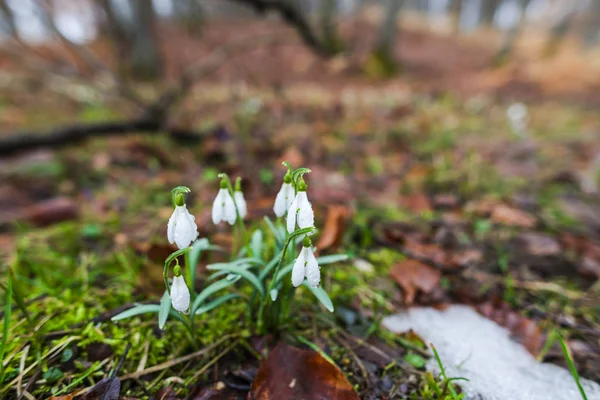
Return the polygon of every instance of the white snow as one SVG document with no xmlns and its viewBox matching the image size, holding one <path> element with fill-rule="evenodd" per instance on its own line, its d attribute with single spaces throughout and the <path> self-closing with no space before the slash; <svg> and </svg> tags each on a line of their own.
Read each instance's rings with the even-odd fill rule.
<svg viewBox="0 0 600 400">
<path fill-rule="evenodd" d="M 470 380 L 458 382 L 467 395 L 467 400 L 579 400 L 581 396 L 569 371 L 554 365 L 540 363 L 519 344 L 511 340 L 509 332 L 495 323 L 481 316 L 471 308 L 466 306 L 452 306 L 444 311 L 428 308 L 413 308 L 406 312 L 385 318 L 382 324 L 389 330 L 400 333 L 412 329 L 428 343 L 432 343 L 436 347 L 446 371 L 448 377 L 463 377 Z M 600 385 L 583 378 L 582 383 L 589 400 L 600 400 Z M 428 361 L 427 369 L 435 373 L 439 373 L 436 361 L 433 357 Z"/>
</svg>

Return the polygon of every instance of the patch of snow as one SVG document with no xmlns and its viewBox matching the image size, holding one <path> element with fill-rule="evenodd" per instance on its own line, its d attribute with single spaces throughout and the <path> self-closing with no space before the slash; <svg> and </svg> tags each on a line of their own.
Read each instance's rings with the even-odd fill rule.
<svg viewBox="0 0 600 400">
<path fill-rule="evenodd" d="M 480 315 L 468 306 L 452 306 L 444 311 L 428 308 L 412 308 L 406 312 L 385 318 L 382 324 L 389 330 L 400 333 L 412 329 L 428 343 L 432 343 L 436 348 L 444 366 L 448 377 L 463 377 L 470 380 L 457 382 L 465 391 L 467 400 L 577 400 L 582 398 L 569 371 L 551 364 L 540 363 L 519 344 L 511 340 L 509 332 L 492 321 Z M 582 379 L 582 383 L 589 400 L 600 400 L 600 385 L 588 380 Z M 428 362 L 427 369 L 437 374 L 439 369 L 433 356 Z"/>
</svg>

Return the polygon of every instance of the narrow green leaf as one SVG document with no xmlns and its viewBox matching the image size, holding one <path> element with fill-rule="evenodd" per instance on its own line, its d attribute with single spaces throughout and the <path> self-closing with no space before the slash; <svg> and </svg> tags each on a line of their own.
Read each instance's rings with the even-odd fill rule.
<svg viewBox="0 0 600 400">
<path fill-rule="evenodd" d="M 322 256 L 317 258 L 317 261 L 319 265 L 325 265 L 344 261 L 348 260 L 350 257 L 346 254 L 336 254 L 334 255 L 330 255 Z"/>
<path fill-rule="evenodd" d="M 331 300 L 325 290 L 321 287 L 314 288 L 309 285 L 305 280 L 302 284 L 309 289 L 313 294 L 325 307 L 328 311 L 332 312 L 334 311 L 334 307 Z"/>
<path fill-rule="evenodd" d="M 6 345 L 8 337 L 12 307 L 12 297 L 13 293 L 12 286 L 12 274 L 9 272 L 7 286 L 5 290 L 6 297 L 5 302 L 5 309 L 2 340 L 0 344 L 0 386 L 4 379 L 4 371 L 3 364 Z"/>
<path fill-rule="evenodd" d="M 254 275 L 251 271 L 247 270 L 242 267 L 238 266 L 229 266 L 225 265 L 221 266 L 216 265 L 212 264 L 214 265 L 208 266 L 208 269 L 215 270 L 223 270 L 227 271 L 232 274 L 240 275 L 243 278 L 249 281 L 259 292 L 264 299 L 265 294 L 265 290 L 261 282 L 256 275 Z"/>
<path fill-rule="evenodd" d="M 268 226 L 272 232 L 276 240 L 278 245 L 282 247 L 284 240 L 283 234 L 282 236 L 281 233 L 275 226 L 271 220 L 268 216 L 265 216 L 264 219 Z"/>
<path fill-rule="evenodd" d="M 213 294 L 227 287 L 232 285 L 235 281 L 223 279 L 213 283 L 202 290 L 194 300 L 191 311 L 193 315 L 197 309 L 203 301 Z"/>
<path fill-rule="evenodd" d="M 259 273 L 259 278 L 262 282 L 264 280 L 277 264 L 281 255 L 280 253 L 278 256 L 273 258 Z"/>
<path fill-rule="evenodd" d="M 160 309 L 160 305 L 156 304 L 147 304 L 143 305 L 138 305 L 123 312 L 118 314 L 110 319 L 113 321 L 116 321 L 132 317 L 138 315 L 148 313 L 158 313 Z"/>
<path fill-rule="evenodd" d="M 198 308 L 195 312 L 195 315 L 199 315 L 203 313 L 207 312 L 215 308 L 228 301 L 236 298 L 240 298 L 241 296 L 237 294 L 229 294 L 220 297 L 208 303 L 203 306 Z"/>
<path fill-rule="evenodd" d="M 312 171 L 308 168 L 307 168 L 302 167 L 295 170 L 292 175 L 292 181 L 295 182 L 303 175 Z"/>
<path fill-rule="evenodd" d="M 569 367 L 569 369 L 581 395 L 583 400 L 587 400 L 588 399 L 584 389 L 583 388 L 580 381 L 579 375 L 572 359 L 569 351 L 563 337 L 559 333 L 558 338 L 559 342 L 560 342 L 563 353 Z"/>
<path fill-rule="evenodd" d="M 163 330 L 168 318 L 171 307 L 171 299 L 169 294 L 166 289 L 160 301 L 160 306 L 158 314 L 159 329 Z"/>
<path fill-rule="evenodd" d="M 255 257 L 259 259 L 261 258 L 263 244 L 263 235 L 262 231 L 257 229 L 253 233 L 251 239 L 251 246 L 252 252 L 254 256 Z M 262 263 L 262 259 L 261 259 L 261 263 Z"/>
</svg>

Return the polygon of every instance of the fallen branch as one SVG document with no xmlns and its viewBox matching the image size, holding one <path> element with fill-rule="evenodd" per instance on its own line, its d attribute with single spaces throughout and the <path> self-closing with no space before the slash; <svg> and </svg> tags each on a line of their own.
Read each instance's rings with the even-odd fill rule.
<svg viewBox="0 0 600 400">
<path fill-rule="evenodd" d="M 327 58 L 334 55 L 338 52 L 326 45 L 314 32 L 311 26 L 305 17 L 302 11 L 298 6 L 298 3 L 292 0 L 232 0 L 242 4 L 246 5 L 252 8 L 258 13 L 262 14 L 270 10 L 278 12 L 286 23 L 294 27 L 306 45 L 313 49 L 316 53 Z"/>
</svg>

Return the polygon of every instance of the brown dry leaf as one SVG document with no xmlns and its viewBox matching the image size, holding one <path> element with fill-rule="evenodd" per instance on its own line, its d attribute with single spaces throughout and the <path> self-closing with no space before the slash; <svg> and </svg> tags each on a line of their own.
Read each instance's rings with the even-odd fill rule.
<svg viewBox="0 0 600 400">
<path fill-rule="evenodd" d="M 341 243 L 342 238 L 345 231 L 347 217 L 350 215 L 350 211 L 346 206 L 338 205 L 333 205 L 328 208 L 327 215 L 323 231 L 317 245 L 317 249 L 320 251 L 333 247 L 333 248 L 338 247 Z"/>
<path fill-rule="evenodd" d="M 391 277 L 400 285 L 404 293 L 404 299 L 406 304 L 412 304 L 418 290 L 426 294 L 430 293 L 438 285 L 441 278 L 441 273 L 437 270 L 425 264 L 418 261 L 409 259 L 401 262 L 395 265 L 390 272 Z"/>
<path fill-rule="evenodd" d="M 432 206 L 430 201 L 428 197 L 421 193 L 417 193 L 407 196 L 403 196 L 400 200 L 400 204 L 404 207 L 413 212 L 420 213 L 426 212 L 432 210 Z"/>
<path fill-rule="evenodd" d="M 543 335 L 536 322 L 523 316 L 511 309 L 507 303 L 503 302 L 499 303 L 487 302 L 477 306 L 477 311 L 484 316 L 492 320 L 498 324 L 506 328 L 518 342 L 522 344 L 533 356 L 537 356 L 541 350 L 544 340 Z"/>
<path fill-rule="evenodd" d="M 48 399 L 49 400 L 73 400 L 73 395 L 71 394 L 67 394 L 69 395 L 61 396 L 53 396 Z"/>
<path fill-rule="evenodd" d="M 536 218 L 528 213 L 513 207 L 502 204 L 494 206 L 491 212 L 491 218 L 493 222 L 506 225 L 523 227 L 524 228 L 533 228 L 536 224 Z"/>
<path fill-rule="evenodd" d="M 66 197 L 56 197 L 33 205 L 27 208 L 23 216 L 26 221 L 39 226 L 44 226 L 76 218 L 78 215 L 78 208 L 75 201 Z"/>
<path fill-rule="evenodd" d="M 404 248 L 412 254 L 419 257 L 427 258 L 440 265 L 449 266 L 449 269 L 452 269 L 450 265 L 451 256 L 450 252 L 443 249 L 437 244 L 432 244 L 422 243 L 418 241 L 408 238 L 405 243 Z"/>
<path fill-rule="evenodd" d="M 519 239 L 524 245 L 528 254 L 535 256 L 554 256 L 560 254 L 561 251 L 561 247 L 557 240 L 549 236 L 532 232 L 519 235 Z"/>
<path fill-rule="evenodd" d="M 283 342 L 279 342 L 276 347 L 269 352 L 268 357 L 262 360 L 255 380 L 248 395 L 248 399 L 261 400 L 278 400 L 289 399 L 318 400 L 326 399 L 331 400 L 358 400 L 359 396 L 340 370 L 325 359 L 317 352 L 310 350 L 303 350 L 289 345 Z"/>
</svg>

